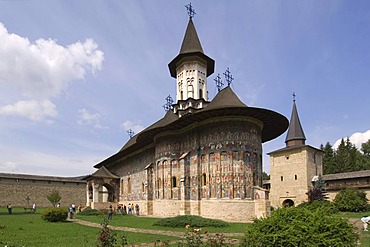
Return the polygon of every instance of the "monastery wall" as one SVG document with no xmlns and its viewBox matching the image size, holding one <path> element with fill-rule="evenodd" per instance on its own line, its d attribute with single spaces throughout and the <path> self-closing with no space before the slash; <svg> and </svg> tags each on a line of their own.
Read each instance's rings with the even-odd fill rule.
<svg viewBox="0 0 370 247">
<path fill-rule="evenodd" d="M 67 206 L 72 203 L 86 205 L 86 181 L 74 182 L 52 181 L 32 179 L 6 178 L 0 177 L 0 206 L 5 206 L 10 203 L 14 207 L 27 207 L 27 197 L 29 198 L 29 202 L 28 206 L 31 207 L 34 202 L 37 207 L 48 207 L 52 206 L 46 196 L 50 194 L 54 190 L 58 190 L 61 197 L 61 206 Z"/>
</svg>

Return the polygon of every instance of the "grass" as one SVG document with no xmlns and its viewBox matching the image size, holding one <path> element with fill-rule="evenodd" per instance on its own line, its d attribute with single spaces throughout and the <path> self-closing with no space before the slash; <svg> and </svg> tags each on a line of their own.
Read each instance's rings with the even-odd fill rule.
<svg viewBox="0 0 370 247">
<path fill-rule="evenodd" d="M 13 208 L 13 214 L 8 216 L 6 208 L 0 208 L 0 246 L 28 246 L 49 247 L 47 246 L 60 247 L 76 246 L 87 247 L 96 246 L 98 233 L 100 229 L 76 224 L 71 222 L 59 223 L 51 223 L 41 220 L 41 209 L 36 214 L 24 213 L 24 210 L 20 208 Z M 178 239 L 178 238 L 170 236 L 159 236 L 152 234 L 143 234 L 131 232 L 125 232 L 129 245 L 144 243 L 153 243 L 158 240 L 163 241 L 172 241 Z M 117 232 L 117 236 L 121 236 L 123 232 Z"/>
<path fill-rule="evenodd" d="M 8 245 L 13 247 L 26 246 L 38 246 L 43 247 L 50 246 L 57 247 L 80 246 L 85 247 L 96 246 L 98 233 L 100 229 L 76 224 L 71 222 L 61 223 L 50 223 L 46 222 L 41 219 L 41 208 L 36 214 L 28 213 L 24 213 L 23 208 L 13 208 L 13 214 L 8 216 L 6 208 L 2 207 L 0 210 L 0 247 Z M 159 226 L 153 226 L 153 223 L 159 220 L 159 218 L 143 217 L 139 217 L 132 215 L 114 215 L 110 223 L 111 226 L 119 226 L 135 228 L 158 230 L 176 231 L 185 233 L 185 229 Z M 145 243 L 153 243 L 157 241 L 173 241 L 179 239 L 172 236 L 167 236 L 129 232 L 123 232 L 128 240 L 129 245 Z M 243 233 L 246 225 L 245 223 L 229 223 L 228 227 L 224 228 L 208 227 L 202 228 L 202 231 L 207 231 L 210 233 Z M 361 247 L 370 246 L 370 232 L 365 232 L 360 229 Z M 359 219 L 365 215 L 370 215 L 370 212 L 363 212 L 359 213 L 339 213 L 338 217 L 352 218 Z M 91 216 L 77 216 L 79 219 L 97 223 L 101 223 L 105 215 Z M 122 232 L 117 232 L 117 236 L 121 236 Z"/>
<path fill-rule="evenodd" d="M 153 224 L 161 218 L 143 217 L 138 217 L 134 215 L 114 215 L 112 220 L 110 221 L 110 225 L 115 226 L 127 227 L 136 228 L 158 230 L 184 232 L 186 228 L 177 228 L 161 226 L 153 226 Z M 224 228 L 216 227 L 202 227 L 202 231 L 207 231 L 210 233 L 242 233 L 245 231 L 246 223 L 229 223 L 229 226 Z M 77 215 L 76 218 L 92 222 L 100 223 L 106 215 L 91 216 L 87 216 Z"/>
</svg>

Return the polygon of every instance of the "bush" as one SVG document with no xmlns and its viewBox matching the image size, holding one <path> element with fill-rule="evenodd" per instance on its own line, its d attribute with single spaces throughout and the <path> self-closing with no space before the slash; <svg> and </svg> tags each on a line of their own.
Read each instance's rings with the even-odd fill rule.
<svg viewBox="0 0 370 247">
<path fill-rule="evenodd" d="M 219 220 L 204 218 L 199 216 L 189 215 L 181 215 L 183 216 L 178 216 L 170 218 L 167 218 L 161 219 L 153 224 L 155 226 L 165 226 L 169 227 L 182 228 L 188 225 L 191 227 L 225 227 L 229 226 L 229 224 L 223 221 Z"/>
<path fill-rule="evenodd" d="M 350 189 L 346 189 L 341 191 L 335 196 L 334 203 L 337 208 L 341 211 L 346 212 L 353 212 L 366 211 L 368 207 L 367 199 L 366 197 L 366 193 L 361 191 Z"/>
<path fill-rule="evenodd" d="M 248 225 L 242 246 L 257 247 L 282 246 L 286 247 L 301 246 L 299 247 L 313 246 L 330 247 L 328 246 L 345 247 L 353 247 L 357 246 L 358 236 L 353 226 L 345 219 L 328 214 L 318 208 L 317 210 L 311 211 L 303 207 L 293 207 L 291 208 L 282 208 L 274 211 L 269 218 L 256 219 L 253 223 Z"/>
<path fill-rule="evenodd" d="M 66 221 L 68 215 L 68 211 L 67 208 L 47 208 L 43 210 L 42 215 L 42 219 L 49 222 L 62 222 Z"/>
<path fill-rule="evenodd" d="M 312 212 L 318 210 L 324 212 L 329 215 L 330 214 L 335 214 L 339 212 L 338 208 L 334 205 L 334 203 L 327 201 L 313 201 L 311 202 L 305 202 L 298 205 L 298 207 L 303 208 L 305 208 Z"/>
<path fill-rule="evenodd" d="M 103 213 L 100 211 L 95 209 L 91 209 L 91 208 L 78 213 L 80 215 L 91 216 L 96 215 L 100 215 Z"/>
</svg>

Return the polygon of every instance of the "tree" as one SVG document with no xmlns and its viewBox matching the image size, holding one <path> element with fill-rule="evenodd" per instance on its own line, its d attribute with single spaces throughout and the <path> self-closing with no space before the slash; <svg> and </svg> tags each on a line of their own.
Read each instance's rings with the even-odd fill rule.
<svg viewBox="0 0 370 247">
<path fill-rule="evenodd" d="M 336 196 L 333 202 L 334 202 L 335 206 L 341 211 L 347 211 L 351 212 L 364 211 L 367 209 L 368 203 L 365 192 L 352 189 L 347 189 L 340 191 Z"/>
<path fill-rule="evenodd" d="M 59 195 L 59 191 L 54 189 L 48 196 L 47 194 L 47 198 L 51 204 L 55 207 L 56 207 L 57 203 L 60 202 L 61 198 L 60 193 Z"/>
<path fill-rule="evenodd" d="M 335 169 L 336 170 L 334 158 L 334 151 L 330 143 L 328 141 L 325 146 L 325 147 L 321 144 L 320 148 L 323 152 L 323 173 L 325 174 L 329 174 L 334 173 Z"/>
<path fill-rule="evenodd" d="M 265 172 L 263 172 L 262 175 L 263 180 L 270 180 L 270 175 Z"/>
<path fill-rule="evenodd" d="M 367 142 L 363 143 L 362 142 L 361 148 L 362 153 L 363 151 L 363 155 L 370 158 L 370 138 Z"/>
<path fill-rule="evenodd" d="M 306 194 L 308 195 L 308 200 L 309 202 L 318 201 L 324 201 L 328 199 L 327 193 L 325 189 L 325 180 L 323 180 L 322 176 L 319 176 L 317 181 L 315 181 L 314 186 L 314 187 L 309 190 Z"/>
</svg>

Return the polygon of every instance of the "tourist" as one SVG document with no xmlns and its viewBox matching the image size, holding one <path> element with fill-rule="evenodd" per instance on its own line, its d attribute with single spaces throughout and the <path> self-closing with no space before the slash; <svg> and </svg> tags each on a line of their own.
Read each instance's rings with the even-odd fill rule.
<svg viewBox="0 0 370 247">
<path fill-rule="evenodd" d="M 81 212 L 82 210 L 82 204 L 79 204 L 78 207 L 78 212 Z"/>
<path fill-rule="evenodd" d="M 8 213 L 8 214 L 12 214 L 12 208 L 11 204 L 9 204 L 7 205 Z"/>
<path fill-rule="evenodd" d="M 127 213 L 127 209 L 126 205 L 123 205 L 123 214 L 126 215 Z"/>
<path fill-rule="evenodd" d="M 131 214 L 134 214 L 134 204 L 132 202 L 131 207 Z"/>
<path fill-rule="evenodd" d="M 136 215 L 139 216 L 139 206 L 137 203 L 135 206 Z"/>
<path fill-rule="evenodd" d="M 131 207 L 131 203 L 129 203 L 128 206 L 128 214 L 132 214 Z"/>
<path fill-rule="evenodd" d="M 57 208 L 61 207 L 60 206 L 60 202 L 57 203 Z"/>
<path fill-rule="evenodd" d="M 74 214 L 76 211 L 76 206 L 73 202 L 72 205 L 72 209 Z"/>
<path fill-rule="evenodd" d="M 73 219 L 73 208 L 71 204 L 69 207 L 68 217 L 69 219 Z"/>
<path fill-rule="evenodd" d="M 111 220 L 112 218 L 113 213 L 113 209 L 112 205 L 110 205 L 108 211 L 108 220 Z"/>
<path fill-rule="evenodd" d="M 365 216 L 361 218 L 361 220 L 363 223 L 363 225 L 364 229 L 362 230 L 367 231 L 368 231 L 368 224 L 370 224 L 370 216 Z"/>
<path fill-rule="evenodd" d="M 36 213 L 36 205 L 37 204 L 33 203 L 32 208 L 32 212 L 35 213 Z"/>
</svg>

